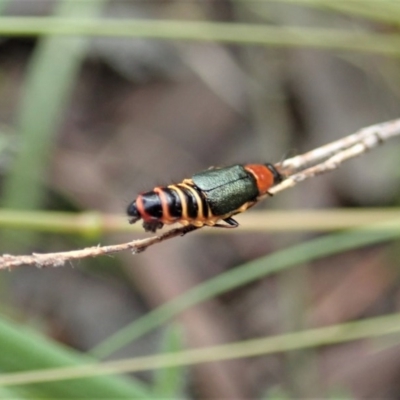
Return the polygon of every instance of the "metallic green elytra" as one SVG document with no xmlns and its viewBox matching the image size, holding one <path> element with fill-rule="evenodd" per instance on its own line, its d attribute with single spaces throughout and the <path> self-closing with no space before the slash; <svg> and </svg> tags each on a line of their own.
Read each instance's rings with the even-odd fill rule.
<svg viewBox="0 0 400 400">
<path fill-rule="evenodd" d="M 237 209 L 246 203 L 255 200 L 259 193 L 256 181 L 252 174 L 245 170 L 242 165 L 229 166 L 231 167 L 210 169 L 193 175 L 192 178 L 193 183 L 204 193 L 213 215 L 225 215 Z"/>
</svg>

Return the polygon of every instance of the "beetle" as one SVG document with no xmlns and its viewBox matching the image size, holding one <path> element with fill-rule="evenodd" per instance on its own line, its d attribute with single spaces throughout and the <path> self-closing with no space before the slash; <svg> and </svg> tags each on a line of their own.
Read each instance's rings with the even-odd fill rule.
<svg viewBox="0 0 400 400">
<path fill-rule="evenodd" d="M 239 226 L 238 222 L 231 217 L 237 214 L 243 212 L 256 203 L 259 196 L 267 193 L 272 186 L 282 181 L 283 177 L 272 164 L 238 164 L 226 167 L 217 168 L 213 167 L 195 174 L 189 179 L 184 179 L 181 183 L 173 184 L 163 187 L 156 187 L 151 191 L 140 194 L 128 205 L 127 212 L 131 225 L 142 218 L 144 231 L 155 232 L 165 224 L 180 223 L 185 226 L 191 225 L 197 227 L 208 226 L 226 228 L 235 228 Z M 226 224 L 219 223 L 222 219 Z"/>
</svg>

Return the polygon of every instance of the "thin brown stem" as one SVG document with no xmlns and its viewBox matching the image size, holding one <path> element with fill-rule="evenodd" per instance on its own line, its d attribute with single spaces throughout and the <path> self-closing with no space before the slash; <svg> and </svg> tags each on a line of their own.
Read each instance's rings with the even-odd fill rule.
<svg viewBox="0 0 400 400">
<path fill-rule="evenodd" d="M 258 201 L 292 187 L 305 180 L 339 168 L 343 162 L 361 155 L 374 148 L 391 138 L 400 135 L 400 119 L 398 119 L 368 127 L 332 143 L 320 147 L 304 154 L 288 159 L 276 166 L 285 178 L 281 183 L 270 189 L 269 193 L 259 197 Z M 143 239 L 131 241 L 127 243 L 105 246 L 96 246 L 65 252 L 26 255 L 18 256 L 6 254 L 0 257 L 0 269 L 8 269 L 24 265 L 40 267 L 57 267 L 73 260 L 115 253 L 122 251 L 129 250 L 134 254 L 139 253 L 153 245 L 199 229 L 193 226 L 186 226 L 179 228 L 173 229 L 162 234 Z"/>
</svg>

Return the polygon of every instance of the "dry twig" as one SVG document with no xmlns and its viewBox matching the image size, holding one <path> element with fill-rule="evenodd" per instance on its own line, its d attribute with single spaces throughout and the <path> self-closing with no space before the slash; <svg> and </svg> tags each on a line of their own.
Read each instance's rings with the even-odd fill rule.
<svg viewBox="0 0 400 400">
<path fill-rule="evenodd" d="M 364 128 L 353 134 L 304 154 L 288 159 L 276 166 L 285 178 L 283 182 L 275 186 L 268 191 L 273 195 L 294 186 L 300 182 L 313 177 L 336 169 L 345 161 L 360 155 L 368 151 L 394 136 L 400 136 L 400 119 L 398 119 Z M 96 246 L 83 249 L 64 252 L 40 254 L 36 253 L 29 255 L 17 256 L 6 254 L 0 257 L 0 269 L 7 269 L 24 265 L 31 265 L 39 267 L 46 267 L 51 266 L 55 267 L 64 265 L 66 261 L 98 256 L 129 250 L 133 253 L 140 253 L 150 246 L 175 237 L 184 235 L 199 228 L 188 226 L 170 230 L 165 233 L 144 239 L 136 240 L 127 243 L 107 246 Z M 260 196 L 259 201 L 270 195 Z"/>
</svg>

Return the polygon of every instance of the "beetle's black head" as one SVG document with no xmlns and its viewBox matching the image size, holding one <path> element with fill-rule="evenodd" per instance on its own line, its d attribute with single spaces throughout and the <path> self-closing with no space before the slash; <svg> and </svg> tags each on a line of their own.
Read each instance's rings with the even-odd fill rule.
<svg viewBox="0 0 400 400">
<path fill-rule="evenodd" d="M 265 166 L 270 170 L 273 175 L 274 179 L 274 185 L 279 183 L 282 182 L 283 178 L 281 174 L 278 171 L 274 165 L 270 163 L 266 163 Z"/>
<path fill-rule="evenodd" d="M 128 219 L 130 224 L 132 224 L 136 222 L 140 219 L 141 219 L 141 216 L 137 208 L 136 204 L 136 200 L 134 200 L 134 201 L 130 203 L 127 209 L 127 212 L 129 219 Z"/>
</svg>

